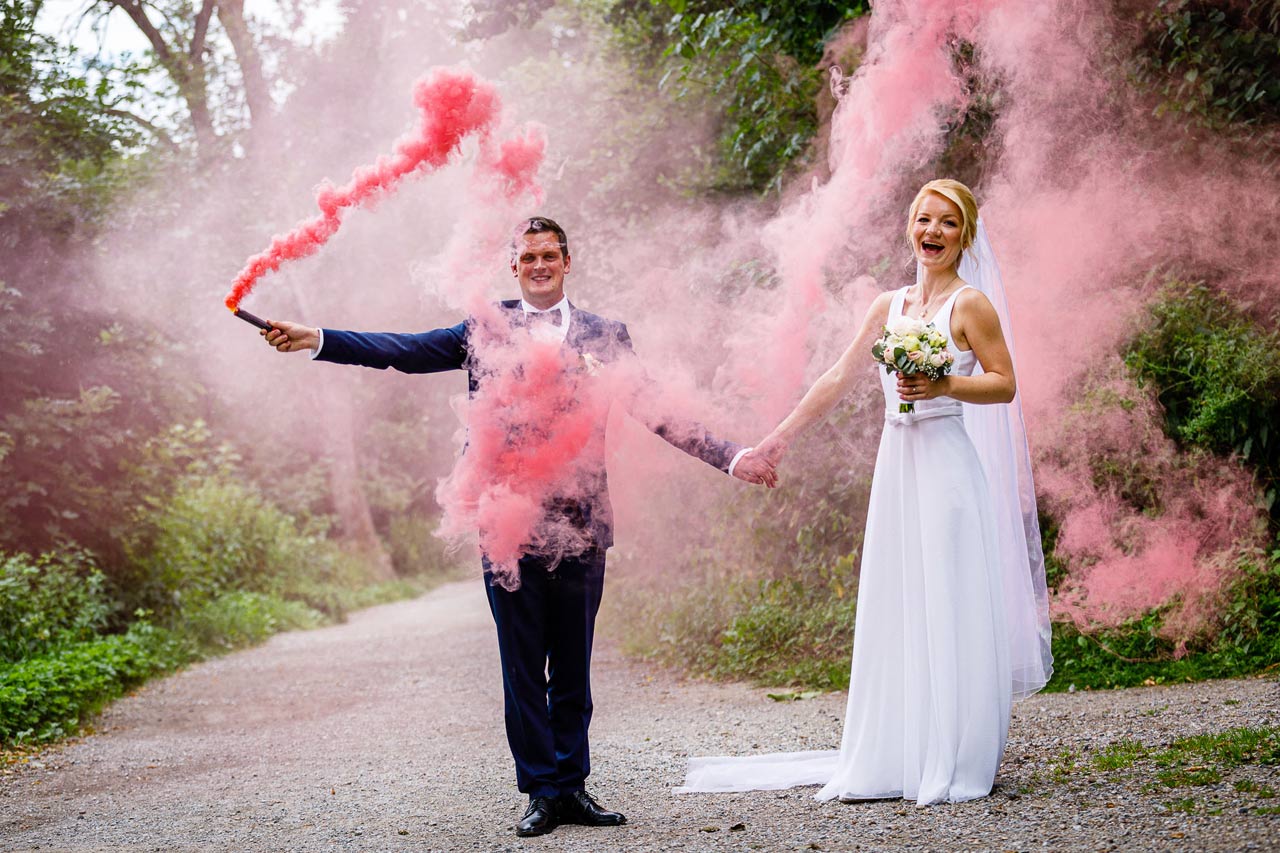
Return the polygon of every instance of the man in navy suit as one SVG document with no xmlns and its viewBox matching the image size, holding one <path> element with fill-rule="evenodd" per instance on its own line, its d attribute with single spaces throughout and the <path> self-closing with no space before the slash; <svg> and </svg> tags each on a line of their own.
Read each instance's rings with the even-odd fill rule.
<svg viewBox="0 0 1280 853">
<path fill-rule="evenodd" d="M 619 826 L 627 819 L 619 812 L 603 809 L 584 788 L 589 769 L 588 729 L 592 713 L 589 671 L 594 625 L 602 594 L 606 551 L 613 543 L 613 522 L 605 476 L 604 429 L 607 418 L 599 418 L 584 454 L 587 470 L 569 495 L 552 496 L 543 504 L 549 525 L 574 532 L 572 554 L 527 552 L 519 561 L 517 589 L 495 582 L 495 567 L 484 557 L 485 586 L 496 627 L 503 674 L 506 733 L 515 762 L 518 789 L 529 796 L 529 805 L 516 830 L 519 836 L 542 835 L 565 823 L 599 826 Z M 589 363 L 608 364 L 635 357 L 625 325 L 575 308 L 564 294 L 564 278 L 572 266 L 565 231 L 551 219 L 535 217 L 525 221 L 513 248 L 512 272 L 519 282 L 522 298 L 499 304 L 499 333 L 535 326 Z M 316 360 L 421 374 L 467 368 L 472 396 L 481 391 L 487 374 L 475 317 L 455 326 L 417 334 L 363 333 L 313 328 L 289 322 L 273 322 L 271 331 L 263 333 L 268 343 L 283 352 L 311 351 Z M 648 427 L 676 447 L 739 479 L 772 487 L 776 481 L 772 467 L 739 445 L 716 439 L 697 423 L 669 418 L 634 404 L 630 410 Z M 491 335 L 492 322 L 482 333 Z"/>
</svg>

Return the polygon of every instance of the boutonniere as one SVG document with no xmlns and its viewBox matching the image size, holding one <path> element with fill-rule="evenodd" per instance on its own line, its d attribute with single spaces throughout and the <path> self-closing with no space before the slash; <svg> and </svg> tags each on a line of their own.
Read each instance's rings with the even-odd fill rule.
<svg viewBox="0 0 1280 853">
<path fill-rule="evenodd" d="M 581 353 L 580 358 L 581 369 L 588 375 L 593 376 L 597 375 L 600 370 L 604 365 L 599 359 L 588 353 Z"/>
</svg>

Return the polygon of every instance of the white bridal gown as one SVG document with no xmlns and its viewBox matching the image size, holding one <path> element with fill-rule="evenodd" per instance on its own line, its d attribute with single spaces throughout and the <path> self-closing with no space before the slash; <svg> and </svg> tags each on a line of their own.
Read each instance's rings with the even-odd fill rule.
<svg viewBox="0 0 1280 853">
<path fill-rule="evenodd" d="M 908 798 L 923 804 L 974 799 L 989 794 L 1006 740 L 1014 684 L 994 511 L 982 465 L 965 426 L 962 403 L 948 398 L 917 402 L 915 412 L 900 416 L 895 376 L 880 371 L 887 413 L 873 477 L 862 557 L 848 705 L 840 751 L 691 759 L 685 785 L 677 792 L 755 790 L 821 783 L 818 799 Z M 954 347 L 953 375 L 972 375 L 977 357 Z M 950 338 L 950 318 L 958 291 L 942 307 L 932 322 Z M 905 287 L 891 300 L 890 321 L 901 316 Z"/>
</svg>

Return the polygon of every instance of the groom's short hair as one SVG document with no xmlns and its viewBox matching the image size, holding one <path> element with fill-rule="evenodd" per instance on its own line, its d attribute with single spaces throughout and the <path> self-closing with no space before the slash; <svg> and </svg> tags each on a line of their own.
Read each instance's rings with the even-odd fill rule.
<svg viewBox="0 0 1280 853">
<path fill-rule="evenodd" d="M 516 231 L 521 236 L 530 234 L 545 233 L 555 233 L 563 255 L 569 258 L 569 252 L 566 232 L 553 220 L 544 216 L 533 216 L 523 222 L 523 228 Z M 519 252 L 519 248 L 513 242 L 513 251 Z"/>
</svg>

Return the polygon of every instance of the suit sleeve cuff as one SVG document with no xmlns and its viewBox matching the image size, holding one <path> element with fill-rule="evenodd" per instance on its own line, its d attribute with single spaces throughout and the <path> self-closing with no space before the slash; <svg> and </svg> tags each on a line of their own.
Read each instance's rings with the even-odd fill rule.
<svg viewBox="0 0 1280 853">
<path fill-rule="evenodd" d="M 755 448 L 751 447 L 744 447 L 734 456 L 728 468 L 727 473 L 733 477 L 736 466 L 743 456 Z"/>
<path fill-rule="evenodd" d="M 324 345 L 324 332 L 323 328 L 318 328 L 318 345 L 311 351 L 310 358 L 314 360 L 317 358 L 322 350 Z"/>
</svg>

